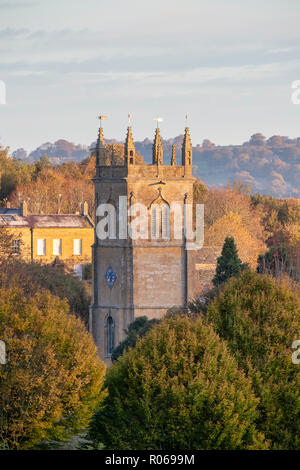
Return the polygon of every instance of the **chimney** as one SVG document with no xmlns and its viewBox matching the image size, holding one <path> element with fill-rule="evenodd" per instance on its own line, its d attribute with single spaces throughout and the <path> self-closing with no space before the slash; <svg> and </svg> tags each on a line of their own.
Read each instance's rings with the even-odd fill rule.
<svg viewBox="0 0 300 470">
<path fill-rule="evenodd" d="M 26 217 L 28 214 L 28 209 L 26 201 L 23 201 L 20 206 L 20 215 Z"/>
<path fill-rule="evenodd" d="M 85 200 L 85 202 L 81 203 L 81 209 L 80 214 L 83 216 L 88 216 L 88 204 Z"/>
</svg>

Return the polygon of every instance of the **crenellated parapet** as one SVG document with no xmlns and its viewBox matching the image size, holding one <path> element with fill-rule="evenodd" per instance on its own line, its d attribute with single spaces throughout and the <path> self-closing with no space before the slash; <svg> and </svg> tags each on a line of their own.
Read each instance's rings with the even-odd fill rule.
<svg viewBox="0 0 300 470">
<path fill-rule="evenodd" d="M 159 127 L 156 128 L 153 144 L 153 149 L 152 164 L 148 165 L 141 164 L 138 158 L 141 159 L 140 155 L 137 157 L 131 126 L 128 126 L 124 147 L 124 155 L 123 164 L 120 164 L 120 161 L 112 157 L 109 157 L 107 148 L 105 141 L 102 127 L 99 128 L 98 139 L 94 150 L 96 155 L 96 177 L 105 178 L 123 178 L 129 176 L 144 177 L 152 177 L 167 176 L 176 178 L 181 177 L 191 177 L 192 173 L 192 145 L 188 127 L 186 127 L 181 151 L 182 155 L 182 160 L 181 165 L 178 165 L 176 159 L 176 149 L 174 144 L 172 148 L 172 154 L 170 164 L 166 165 L 163 162 L 163 145 Z"/>
</svg>

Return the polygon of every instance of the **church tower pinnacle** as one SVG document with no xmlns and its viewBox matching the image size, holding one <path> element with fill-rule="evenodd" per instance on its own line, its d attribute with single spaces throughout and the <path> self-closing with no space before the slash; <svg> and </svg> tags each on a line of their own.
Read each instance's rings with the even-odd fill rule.
<svg viewBox="0 0 300 470">
<path fill-rule="evenodd" d="M 171 162 L 171 166 L 176 166 L 176 149 L 175 144 L 173 144 L 172 149 L 172 155 Z"/>
<path fill-rule="evenodd" d="M 105 142 L 102 125 L 102 119 L 106 117 L 101 116 L 99 117 L 100 121 L 100 125 L 98 133 L 98 136 L 95 149 L 96 151 L 96 166 L 104 166 L 106 163 L 106 149 Z"/>
<path fill-rule="evenodd" d="M 185 133 L 182 148 L 182 165 L 191 167 L 192 165 L 192 145 L 189 132 L 189 128 L 187 126 L 185 129 Z"/>
<path fill-rule="evenodd" d="M 157 126 L 156 130 L 155 137 L 153 145 L 153 159 L 152 163 L 154 164 L 161 165 L 163 164 L 163 148 L 160 134 L 160 130 L 158 126 Z"/>
<path fill-rule="evenodd" d="M 135 147 L 133 138 L 132 134 L 132 130 L 131 126 L 128 126 L 127 130 L 127 134 L 125 142 L 125 162 L 129 165 L 135 165 Z"/>
</svg>

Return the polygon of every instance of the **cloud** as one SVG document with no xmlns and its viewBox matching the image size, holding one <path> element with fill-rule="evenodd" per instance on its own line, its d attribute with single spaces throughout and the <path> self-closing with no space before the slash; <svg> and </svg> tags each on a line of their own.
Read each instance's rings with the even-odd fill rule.
<svg viewBox="0 0 300 470">
<path fill-rule="evenodd" d="M 21 35 L 23 38 L 30 33 L 30 30 L 26 28 L 2 28 L 4 29 L 0 29 L 0 37 L 2 41 L 6 39 L 11 40 L 11 39 L 15 39 L 19 40 Z"/>
<path fill-rule="evenodd" d="M 4 2 L 0 3 L 0 9 L 11 9 L 26 8 L 31 7 L 40 3 L 41 2 L 35 1 L 11 1 L 7 2 Z"/>
<path fill-rule="evenodd" d="M 176 57 L 170 57 L 165 60 L 155 56 L 146 60 L 141 57 L 122 57 L 119 53 L 109 58 L 98 56 L 90 60 L 80 61 L 73 60 L 67 61 L 52 61 L 46 60 L 38 61 L 4 62 L 0 63 L 2 70 L 11 75 L 34 74 L 46 73 L 61 76 L 68 74 L 76 74 L 77 81 L 91 83 L 103 83 L 120 81 L 127 82 L 137 81 L 144 84 L 148 83 L 166 85 L 178 84 L 190 86 L 216 82 L 222 82 L 223 84 L 236 82 L 247 83 L 264 80 L 268 83 L 276 78 L 292 71 L 298 71 L 299 61 L 290 61 L 285 63 L 275 62 L 264 64 L 252 64 L 232 66 L 197 66 L 189 61 L 184 69 Z"/>
<path fill-rule="evenodd" d="M 147 113 L 170 113 L 170 123 L 177 112 L 184 115 L 188 108 L 199 120 L 199 141 L 206 135 L 214 141 L 233 142 L 246 139 L 250 129 L 256 128 L 266 134 L 297 132 L 297 107 L 290 107 L 290 84 L 298 75 L 300 34 L 297 20 L 300 7 L 284 8 L 270 0 L 262 4 L 255 0 L 250 2 L 198 0 L 172 0 L 145 2 L 134 0 L 109 2 L 102 0 L 72 1 L 72 12 L 69 0 L 43 1 L 0 0 L 0 78 L 6 82 L 9 89 L 10 106 L 6 106 L 2 127 L 8 143 L 19 141 L 18 146 L 30 145 L 25 142 L 39 140 L 39 134 L 53 132 L 58 138 L 62 128 L 68 128 L 71 136 L 75 131 L 83 134 L 82 140 L 90 141 L 88 126 L 79 126 L 77 116 L 83 114 L 84 123 L 100 104 L 116 115 L 121 112 L 127 114 L 127 108 L 141 113 L 138 132 L 142 133 L 143 121 Z M 16 120 L 25 118 L 28 126 L 36 130 L 31 134 L 24 125 L 20 133 L 15 132 Z M 166 132 L 173 132 L 169 126 L 167 118 L 164 125 Z M 112 128 L 111 132 L 117 135 L 117 128 Z"/>
<path fill-rule="evenodd" d="M 291 52 L 295 50 L 295 48 L 291 47 L 280 47 L 282 48 L 270 49 L 268 52 L 271 54 L 278 54 Z"/>
</svg>

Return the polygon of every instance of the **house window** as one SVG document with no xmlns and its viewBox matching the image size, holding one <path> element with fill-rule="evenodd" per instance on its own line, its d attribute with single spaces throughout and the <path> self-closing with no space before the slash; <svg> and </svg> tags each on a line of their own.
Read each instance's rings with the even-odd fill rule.
<svg viewBox="0 0 300 470">
<path fill-rule="evenodd" d="M 20 255 L 21 251 L 21 243 L 20 239 L 16 239 L 12 241 L 12 253 L 16 255 Z"/>
<path fill-rule="evenodd" d="M 46 239 L 38 239 L 37 242 L 37 255 L 46 255 Z"/>
<path fill-rule="evenodd" d="M 74 239 L 73 242 L 73 254 L 76 255 L 82 255 L 82 240 L 80 239 Z"/>
<path fill-rule="evenodd" d="M 61 255 L 62 253 L 62 246 L 61 239 L 53 239 L 53 255 Z"/>
<path fill-rule="evenodd" d="M 75 276 L 77 276 L 81 281 L 82 279 L 82 273 L 83 275 L 82 265 L 74 265 L 73 267 Z"/>
<path fill-rule="evenodd" d="M 110 357 L 112 353 L 114 348 L 114 321 L 110 314 L 108 315 L 105 320 L 104 326 L 105 340 L 105 355 Z"/>
</svg>

